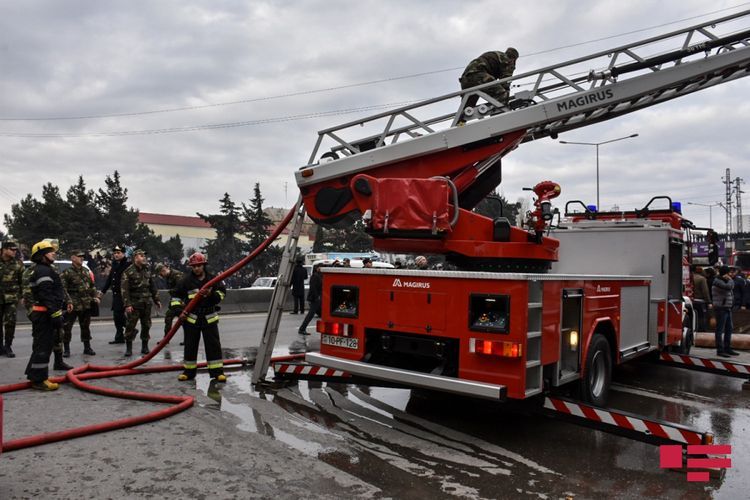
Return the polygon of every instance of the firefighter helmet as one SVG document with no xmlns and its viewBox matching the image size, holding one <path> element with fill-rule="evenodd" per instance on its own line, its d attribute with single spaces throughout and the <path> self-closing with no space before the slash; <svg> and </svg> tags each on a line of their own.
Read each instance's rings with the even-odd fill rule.
<svg viewBox="0 0 750 500">
<path fill-rule="evenodd" d="M 195 252 L 189 257 L 188 264 L 190 266 L 200 265 L 204 265 L 207 263 L 207 259 L 205 255 L 199 252 Z"/>
<path fill-rule="evenodd" d="M 31 258 L 34 261 L 39 261 L 43 255 L 48 254 L 46 253 L 56 252 L 58 248 L 56 241 L 48 239 L 45 239 L 33 245 L 32 249 Z"/>
</svg>

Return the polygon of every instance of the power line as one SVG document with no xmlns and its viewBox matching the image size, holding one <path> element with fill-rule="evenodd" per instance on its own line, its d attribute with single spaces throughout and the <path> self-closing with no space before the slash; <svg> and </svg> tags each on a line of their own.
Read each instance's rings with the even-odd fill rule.
<svg viewBox="0 0 750 500">
<path fill-rule="evenodd" d="M 196 110 L 280 99 L 298 96 L 315 94 L 371 85 L 432 75 L 447 72 L 461 70 L 464 66 L 447 68 L 379 79 L 343 85 L 268 96 L 216 103 L 132 112 L 56 117 L 0 117 L 0 121 L 54 121 L 75 120 L 138 116 Z M 536 56 L 571 48 L 639 33 L 711 15 L 749 5 L 749 1 L 737 5 L 673 21 L 614 35 L 566 45 L 527 54 L 523 57 Z"/>
<path fill-rule="evenodd" d="M 32 133 L 0 132 L 0 136 L 5 137 L 30 138 L 65 138 L 98 137 L 130 136 L 175 133 L 204 130 L 222 129 L 294 121 L 322 117 L 342 115 L 393 107 L 404 106 L 422 101 L 420 100 L 413 100 L 400 102 L 337 110 L 326 111 L 253 120 L 239 122 L 235 122 L 155 129 L 86 133 Z"/>
</svg>

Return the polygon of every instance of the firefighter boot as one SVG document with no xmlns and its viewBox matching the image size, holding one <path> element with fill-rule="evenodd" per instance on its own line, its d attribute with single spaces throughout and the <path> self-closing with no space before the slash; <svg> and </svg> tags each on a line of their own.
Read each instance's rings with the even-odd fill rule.
<svg viewBox="0 0 750 500">
<path fill-rule="evenodd" d="M 73 368 L 72 366 L 66 364 L 63 360 L 63 353 L 59 352 L 54 352 L 54 361 L 53 370 L 69 370 Z"/>
<path fill-rule="evenodd" d="M 65 342 L 67 343 L 64 343 L 64 351 L 62 355 L 62 356 L 66 358 L 70 357 L 70 346 L 69 342 Z"/>
<path fill-rule="evenodd" d="M 5 356 L 6 354 L 8 358 L 12 358 L 16 357 L 16 356 L 12 349 L 11 344 L 10 342 L 5 345 L 4 350 Z"/>
<path fill-rule="evenodd" d="M 59 385 L 48 380 L 48 379 L 41 382 L 32 382 L 31 386 L 33 389 L 45 391 L 53 391 L 58 389 Z"/>
<path fill-rule="evenodd" d="M 189 381 L 194 379 L 196 375 L 196 370 L 192 370 L 186 369 L 178 376 L 178 380 L 181 381 Z"/>
<path fill-rule="evenodd" d="M 132 341 L 126 341 L 126 350 L 124 354 L 126 357 L 132 356 Z"/>
<path fill-rule="evenodd" d="M 7 354 L 6 353 L 4 345 L 0 344 L 0 356 L 3 355 Z"/>
<path fill-rule="evenodd" d="M 142 340 L 142 345 L 141 354 L 147 355 L 150 351 L 149 347 L 148 346 L 148 340 Z"/>
<path fill-rule="evenodd" d="M 88 355 L 96 355 L 96 352 L 91 348 L 90 341 L 84 341 L 84 349 L 83 354 Z"/>
</svg>

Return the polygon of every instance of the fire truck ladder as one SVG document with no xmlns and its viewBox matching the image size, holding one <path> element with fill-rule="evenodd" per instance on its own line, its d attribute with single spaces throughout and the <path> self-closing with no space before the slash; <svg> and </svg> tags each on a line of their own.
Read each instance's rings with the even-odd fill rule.
<svg viewBox="0 0 750 500">
<path fill-rule="evenodd" d="M 750 70 L 750 9 L 738 13 L 519 75 L 503 80 L 423 101 L 419 103 L 363 118 L 320 131 L 308 161 L 295 175 L 303 197 L 310 186 L 326 183 L 346 184 L 345 179 L 364 171 L 376 176 L 379 167 L 396 165 L 405 160 L 452 151 L 467 151 L 508 140 L 508 149 L 518 142 L 527 142 L 610 119 L 688 94 L 747 76 Z M 295 252 L 286 248 L 253 375 L 253 383 L 263 378 L 267 372 Z M 500 158 L 507 153 L 507 149 L 476 162 L 476 185 L 488 193 L 500 181 L 496 175 L 481 175 L 498 167 Z M 517 90 L 507 106 L 492 99 L 484 90 L 500 83 L 507 83 Z M 489 103 L 469 109 L 465 103 L 474 94 Z M 304 214 L 297 214 L 294 227 L 300 230 Z M 465 125 L 458 126 L 462 117 L 469 117 Z M 332 209 L 331 220 L 335 222 L 337 214 Z M 447 174 L 431 171 L 429 176 Z M 474 191 L 475 202 L 482 198 Z M 304 213 L 301 203 L 297 209 Z"/>
<path fill-rule="evenodd" d="M 275 344 L 282 313 L 286 298 L 291 282 L 291 277 L 296 258 L 298 240 L 305 218 L 305 210 L 300 197 L 295 206 L 295 215 L 292 220 L 291 227 L 281 260 L 278 278 L 273 292 L 267 316 L 252 375 L 252 383 L 256 384 L 265 379 L 266 373 L 270 364 L 271 356 Z"/>
<path fill-rule="evenodd" d="M 522 142 L 527 142 L 607 120 L 679 97 L 747 76 L 750 69 L 750 9 L 738 13 L 537 70 L 462 91 L 456 92 L 321 130 L 307 164 L 296 173 L 297 182 L 301 189 L 325 181 L 336 180 L 408 159 L 458 148 L 470 149 L 501 141 L 506 134 L 524 131 Z M 484 90 L 500 83 L 509 83 L 515 92 L 507 106 L 492 99 Z M 477 95 L 487 102 L 472 109 L 466 107 L 467 98 Z M 465 115 L 471 115 L 464 126 L 457 126 Z M 370 135 L 362 137 L 363 130 Z"/>
</svg>

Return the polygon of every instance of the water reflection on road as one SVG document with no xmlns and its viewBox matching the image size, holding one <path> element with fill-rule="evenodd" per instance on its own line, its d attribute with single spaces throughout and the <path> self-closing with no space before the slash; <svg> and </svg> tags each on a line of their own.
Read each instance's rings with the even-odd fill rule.
<svg viewBox="0 0 750 500">
<path fill-rule="evenodd" d="M 611 407 L 714 432 L 718 444 L 733 444 L 733 466 L 723 478 L 704 483 L 687 483 L 685 473 L 659 469 L 658 447 L 529 413 L 509 410 L 505 405 L 441 394 L 401 389 L 300 381 L 258 390 L 250 384 L 250 370 L 233 371 L 225 387 L 214 385 L 205 374 L 196 378 L 196 388 L 208 397 L 199 404 L 232 415 L 238 429 L 265 435 L 379 489 L 382 495 L 403 498 L 447 497 L 486 498 L 637 498 L 745 498 L 745 485 L 738 471 L 750 465 L 750 458 L 745 437 L 750 419 L 747 391 L 742 392 L 738 381 L 656 365 L 650 366 L 629 366 L 617 372 L 611 398 Z"/>
</svg>

